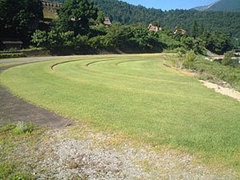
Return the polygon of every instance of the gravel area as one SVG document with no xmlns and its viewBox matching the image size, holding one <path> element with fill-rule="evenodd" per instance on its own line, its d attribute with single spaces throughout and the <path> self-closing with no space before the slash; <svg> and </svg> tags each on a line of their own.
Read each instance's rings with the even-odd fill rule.
<svg viewBox="0 0 240 180">
<path fill-rule="evenodd" d="M 225 176 L 221 177 L 219 172 L 210 169 L 194 162 L 194 156 L 187 154 L 174 152 L 169 150 L 155 151 L 150 147 L 145 145 L 138 145 L 114 135 L 108 135 L 98 132 L 87 131 L 80 128 L 77 131 L 67 127 L 66 129 L 50 130 L 45 131 L 32 142 L 30 144 L 27 138 L 25 143 L 18 144 L 13 151 L 8 152 L 8 156 L 6 156 L 4 160 L 22 159 L 24 165 L 20 168 L 32 173 L 39 179 L 111 179 L 196 179 L 231 179 L 233 178 Z M 229 174 L 234 174 L 235 173 L 229 170 Z M 0 153 L 2 150 L 3 146 L 0 146 Z"/>
</svg>

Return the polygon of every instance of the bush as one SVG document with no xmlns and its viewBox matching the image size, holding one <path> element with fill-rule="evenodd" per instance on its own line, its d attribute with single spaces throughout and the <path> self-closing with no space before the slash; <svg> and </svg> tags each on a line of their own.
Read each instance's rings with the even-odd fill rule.
<svg viewBox="0 0 240 180">
<path fill-rule="evenodd" d="M 0 55 L 0 59 L 7 58 L 13 58 L 26 57 L 24 53 L 1 53 Z"/>
<path fill-rule="evenodd" d="M 62 45 L 64 48 L 73 47 L 74 45 L 73 41 L 74 33 L 73 31 L 67 31 L 69 32 L 64 32 L 60 33 L 60 36 L 63 43 Z"/>
<path fill-rule="evenodd" d="M 32 36 L 32 40 L 31 41 L 38 47 L 47 47 L 48 41 L 47 33 L 44 31 L 36 30 Z"/>
<path fill-rule="evenodd" d="M 170 36 L 168 35 L 164 32 L 158 32 L 158 41 L 160 42 L 164 42 L 165 46 L 165 48 L 169 49 L 170 50 L 171 50 L 182 47 L 182 43 L 178 41 L 177 41 Z"/>
<path fill-rule="evenodd" d="M 92 48 L 97 49 L 101 49 L 106 48 L 105 41 L 105 36 L 96 36 L 90 39 L 89 40 L 89 44 Z"/>
<path fill-rule="evenodd" d="M 210 79 L 218 79 L 227 82 L 235 87 L 235 88 L 240 89 L 240 69 L 229 66 L 225 66 L 217 62 L 212 62 L 202 59 L 195 59 L 197 60 L 193 62 L 192 69 L 196 70 L 202 73 L 203 75 L 203 77 Z"/>
<path fill-rule="evenodd" d="M 188 68 L 191 68 L 193 64 L 194 60 L 195 62 L 196 56 L 193 50 L 192 50 L 190 51 L 186 54 L 186 55 L 183 65 Z"/>
<path fill-rule="evenodd" d="M 88 42 L 88 36 L 84 36 L 78 35 L 77 36 L 73 38 L 73 45 L 76 50 L 87 49 L 85 48 L 89 47 Z"/>
<path fill-rule="evenodd" d="M 223 57 L 222 64 L 224 65 L 228 65 L 232 64 L 232 57 L 234 56 L 234 52 L 232 51 L 228 51 L 230 52 L 226 52 L 224 55 L 224 59 Z"/>
<path fill-rule="evenodd" d="M 12 131 L 12 133 L 18 135 L 27 133 L 31 133 L 35 128 L 34 124 L 31 122 L 30 123 L 24 122 L 18 122 L 16 126 Z"/>
</svg>

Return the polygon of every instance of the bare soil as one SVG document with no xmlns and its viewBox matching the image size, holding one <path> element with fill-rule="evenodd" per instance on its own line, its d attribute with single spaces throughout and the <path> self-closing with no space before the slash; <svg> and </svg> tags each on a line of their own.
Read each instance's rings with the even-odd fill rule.
<svg viewBox="0 0 240 180">
<path fill-rule="evenodd" d="M 240 92 L 234 90 L 234 89 L 223 87 L 213 83 L 206 81 L 200 81 L 207 87 L 213 89 L 217 92 L 222 94 L 233 98 L 239 101 L 240 101 Z"/>
</svg>

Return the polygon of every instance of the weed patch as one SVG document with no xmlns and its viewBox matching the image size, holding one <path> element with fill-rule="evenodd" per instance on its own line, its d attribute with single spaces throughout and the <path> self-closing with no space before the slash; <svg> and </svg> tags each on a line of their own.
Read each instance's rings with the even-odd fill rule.
<svg viewBox="0 0 240 180">
<path fill-rule="evenodd" d="M 13 134 L 18 135 L 27 133 L 31 133 L 35 128 L 35 126 L 31 121 L 30 123 L 26 122 L 18 122 L 16 126 L 12 131 Z"/>
</svg>

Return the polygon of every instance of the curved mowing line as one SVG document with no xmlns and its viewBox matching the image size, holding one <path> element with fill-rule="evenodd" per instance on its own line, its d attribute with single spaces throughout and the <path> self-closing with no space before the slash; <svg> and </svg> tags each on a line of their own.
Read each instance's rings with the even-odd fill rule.
<svg viewBox="0 0 240 180">
<path fill-rule="evenodd" d="M 125 75 L 117 73 L 106 72 L 100 71 L 93 69 L 89 69 L 90 65 L 99 63 L 103 62 L 107 62 L 116 61 L 115 58 L 110 58 L 110 60 L 101 60 L 95 61 L 85 64 L 86 65 L 81 67 L 84 69 L 86 69 L 89 71 L 93 71 L 98 73 L 116 76 L 132 78 L 139 80 L 153 81 L 162 82 L 168 82 L 174 84 L 190 84 L 187 82 L 181 82 L 165 80 L 156 79 L 140 77 L 136 77 L 128 75 Z M 185 97 L 184 95 L 169 93 L 160 92 L 149 90 L 143 90 L 135 88 L 133 88 L 125 86 L 118 86 L 116 85 L 112 86 L 112 84 L 110 87 L 112 88 L 125 90 L 126 91 L 134 91 L 143 92 L 149 94 L 153 94 L 166 95 L 180 97 Z M 86 59 L 80 59 L 75 60 L 71 60 L 57 63 L 51 66 L 51 70 L 52 70 L 61 74 L 62 76 L 75 81 L 82 82 L 87 82 L 87 80 L 76 78 L 67 75 L 62 72 L 56 71 L 54 68 L 58 65 L 60 65 L 68 63 L 73 63 L 81 61 L 86 61 Z M 116 63 L 115 65 L 117 66 L 116 64 L 127 63 L 132 62 L 147 61 L 151 61 L 149 60 L 125 60 L 127 61 Z M 202 98 L 206 101 L 211 102 L 215 101 L 208 98 Z M 108 86 L 110 85 L 107 83 L 102 82 L 102 83 Z M 196 97 L 198 96 L 194 96 L 192 97 Z M 89 68 L 86 68 L 84 67 L 88 67 Z M 158 60 L 153 60 L 156 61 Z M 192 86 L 194 85 L 193 83 Z"/>
<path fill-rule="evenodd" d="M 68 63 L 78 61 L 82 61 L 80 60 L 71 60 L 67 61 L 56 63 L 51 66 L 50 67 L 51 70 L 54 71 L 55 71 L 54 68 L 58 65 Z"/>
<path fill-rule="evenodd" d="M 90 71 L 97 72 L 97 73 L 109 75 L 122 77 L 133 78 L 131 79 L 142 80 L 150 81 L 161 82 L 168 82 L 174 84 L 189 84 L 189 82 L 181 82 L 166 80 L 156 79 L 154 78 L 140 77 L 129 75 L 127 75 L 119 73 L 105 72 L 94 69 L 87 68 L 89 72 Z M 72 61 L 68 61 L 57 63 L 53 65 L 52 65 L 51 69 L 55 71 L 56 72 L 63 74 L 67 77 L 72 78 L 73 77 L 65 75 L 65 73 L 54 70 L 54 68 L 58 65 L 60 65 L 68 63 L 72 63 L 80 61 L 84 61 L 82 60 L 70 60 Z M 112 60 L 108 60 L 94 61 L 86 64 L 85 67 L 91 67 L 89 66 L 98 63 L 110 61 L 117 61 L 114 59 L 110 59 Z M 126 63 L 134 61 L 134 62 L 145 61 L 151 61 L 149 60 L 126 60 L 128 61 L 120 62 L 121 63 Z M 82 68 L 83 69 L 85 69 L 83 65 Z M 153 61 L 158 61 L 156 60 L 155 60 Z M 74 79 L 76 79 L 75 77 Z"/>
<path fill-rule="evenodd" d="M 116 67 L 117 66 L 121 64 L 133 62 L 146 61 L 159 61 L 157 60 L 148 60 L 142 59 L 144 60 L 128 60 L 121 62 L 116 63 Z"/>
<path fill-rule="evenodd" d="M 77 59 L 73 60 L 69 60 L 57 63 L 54 64 L 49 68 L 54 71 L 56 70 L 54 68 L 59 65 L 61 65 L 67 63 L 77 62 L 82 61 L 86 61 L 89 59 Z M 104 61 L 110 61 L 108 60 L 101 60 Z M 85 65 L 88 66 L 88 64 L 92 64 L 90 63 L 89 63 Z M 108 58 L 111 59 L 113 58 Z"/>
</svg>

